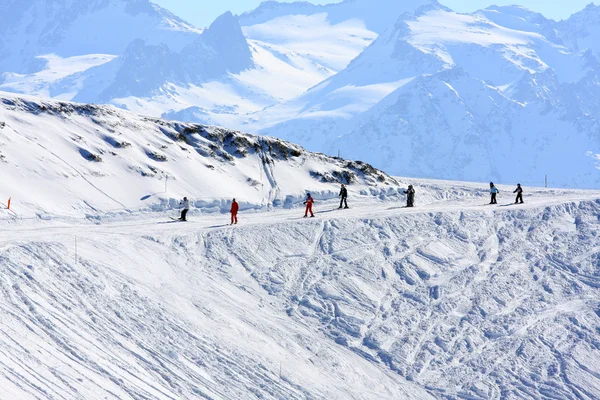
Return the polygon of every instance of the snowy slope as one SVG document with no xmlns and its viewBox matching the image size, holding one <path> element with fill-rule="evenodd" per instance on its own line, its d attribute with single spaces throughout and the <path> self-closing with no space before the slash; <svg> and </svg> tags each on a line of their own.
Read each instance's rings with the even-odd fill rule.
<svg viewBox="0 0 600 400">
<path fill-rule="evenodd" d="M 483 186 L 431 181 L 417 186 L 417 208 L 409 211 L 392 203 L 351 197 L 352 210 L 325 213 L 336 204 L 319 202 L 317 220 L 298 221 L 299 210 L 280 210 L 268 213 L 241 214 L 241 226 L 224 228 L 225 216 L 200 215 L 185 225 L 133 214 L 128 220 L 14 221 L 0 221 L 0 251 L 3 325 L 0 331 L 0 389 L 2 398 L 26 399 L 67 398 L 173 399 L 178 398 L 245 399 L 300 399 L 567 398 L 594 399 L 600 395 L 598 362 L 600 334 L 598 275 L 600 192 L 526 189 L 526 206 L 512 206 L 508 187 L 500 186 L 500 207 L 481 207 L 487 200 Z M 37 198 L 40 209 L 46 200 Z"/>
<path fill-rule="evenodd" d="M 133 226 L 141 227 L 139 220 L 103 231 L 89 224 L 72 230 L 75 225 L 22 231 L 13 224 L 11 231 L 29 232 L 21 237 L 1 237 L 1 286 L 3 295 L 0 307 L 3 317 L 0 339 L 3 350 L 0 356 L 0 397 L 15 399 L 77 398 L 162 399 L 344 399 L 348 398 L 371 399 L 400 397 L 410 399 L 433 399 L 427 391 L 339 346 L 301 321 L 294 321 L 287 316 L 280 300 L 270 297 L 239 263 L 230 271 L 209 255 L 223 244 L 221 236 L 208 239 L 204 248 L 201 230 L 169 230 L 167 225 L 155 222 L 144 226 L 141 234 L 129 230 Z M 77 262 L 64 243 L 77 237 Z M 246 231 L 252 237 L 252 228 Z"/>
<path fill-rule="evenodd" d="M 393 178 L 368 166 L 307 152 L 300 147 L 274 138 L 263 138 L 212 127 L 142 117 L 112 107 L 48 101 L 2 93 L 0 100 L 0 199 L 11 198 L 11 209 L 0 208 L 0 313 L 0 397 L 14 399 L 80 398 L 159 399 L 316 399 L 565 398 L 594 399 L 600 397 L 600 325 L 599 278 L 600 192 L 525 188 L 525 205 L 513 205 L 513 186 L 500 186 L 499 206 L 489 206 L 486 185 Z M 484 83 L 452 70 L 414 82 L 441 97 L 439 78 L 452 82 L 458 89 Z M 193 207 L 188 223 L 171 221 L 179 197 L 191 196 Z M 303 219 L 300 201 L 307 189 L 316 194 L 316 218 Z M 415 183 L 417 208 L 405 209 L 399 191 L 406 183 Z M 229 228 L 227 213 L 232 196 L 241 201 L 240 225 Z M 337 210 L 338 183 L 349 183 L 350 210 Z M 511 101 L 489 85 L 486 93 L 499 103 Z M 454 100 L 454 108 L 466 103 Z"/>
<path fill-rule="evenodd" d="M 355 194 L 365 196 L 395 196 L 401 189 L 398 182 L 368 165 L 306 152 L 302 147 L 273 138 L 252 136 L 219 128 L 160 120 L 137 115 L 111 107 L 47 101 L 0 94 L 0 178 L 3 183 L 0 193 L 2 199 L 13 198 L 12 210 L 21 218 L 51 218 L 85 214 L 128 213 L 139 210 L 160 211 L 173 209 L 183 196 L 191 197 L 195 209 L 220 212 L 229 210 L 229 201 L 235 196 L 240 202 L 242 209 L 265 209 L 275 207 L 291 207 L 301 202 L 308 190 L 318 199 L 337 198 L 340 183 L 348 183 Z"/>
</svg>

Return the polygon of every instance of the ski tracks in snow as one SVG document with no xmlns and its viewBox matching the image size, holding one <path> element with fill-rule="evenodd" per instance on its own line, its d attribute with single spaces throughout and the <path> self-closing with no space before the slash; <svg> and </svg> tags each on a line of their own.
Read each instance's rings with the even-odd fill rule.
<svg viewBox="0 0 600 400">
<path fill-rule="evenodd" d="M 568 350 L 576 345 L 593 347 L 598 306 L 592 279 L 597 258 L 597 204 L 591 196 L 567 204 L 555 199 L 533 199 L 526 207 L 481 209 L 480 205 L 443 202 L 416 209 L 389 210 L 389 203 L 362 204 L 343 214 L 329 213 L 298 222 L 298 209 L 246 215 L 240 226 L 216 227 L 228 216 L 205 216 L 186 224 L 159 224 L 155 221 L 127 221 L 101 224 L 52 222 L 12 224 L 0 233 L 3 295 L 2 311 L 12 322 L 2 327 L 0 365 L 5 382 L 33 396 L 67 398 L 76 391 L 80 396 L 100 390 L 121 398 L 166 398 L 190 397 L 235 398 L 244 393 L 267 390 L 271 398 L 335 397 L 325 386 L 309 387 L 291 370 L 278 377 L 278 358 L 311 375 L 301 360 L 311 358 L 310 365 L 327 365 L 335 371 L 335 345 L 368 363 L 360 366 L 407 377 L 437 395 L 437 388 L 453 396 L 500 398 L 500 393 L 522 396 L 527 389 L 535 398 L 594 394 L 593 388 L 584 388 L 580 382 L 597 380 L 593 367 L 580 368 Z M 245 340 L 282 357 L 259 356 L 239 344 Z M 554 369 L 559 372 L 541 375 L 522 389 L 521 377 Z M 29 359 L 37 368 L 22 369 L 16 359 Z M 80 237 L 77 262 L 73 264 L 74 236 Z M 270 336 L 286 345 L 266 344 Z M 28 340 L 27 349 L 18 343 L 23 334 Z M 303 346 L 296 343 L 288 337 L 303 337 Z M 363 376 L 357 382 L 376 383 Z M 62 365 L 60 370 L 51 368 L 54 362 Z M 187 315 L 196 315 L 197 321 L 189 321 Z"/>
</svg>

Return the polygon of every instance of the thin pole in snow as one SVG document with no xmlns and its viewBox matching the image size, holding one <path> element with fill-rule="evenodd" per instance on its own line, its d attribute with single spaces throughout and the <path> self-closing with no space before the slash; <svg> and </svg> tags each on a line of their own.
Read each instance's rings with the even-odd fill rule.
<svg viewBox="0 0 600 400">
<path fill-rule="evenodd" d="M 281 381 L 282 375 L 282 363 L 280 362 L 279 377 Z"/>
<path fill-rule="evenodd" d="M 338 150 L 338 158 L 342 158 L 339 156 L 341 155 L 340 150 Z"/>
<path fill-rule="evenodd" d="M 165 176 L 165 193 L 167 193 L 168 185 L 168 176 Z"/>
<path fill-rule="evenodd" d="M 548 188 L 548 175 L 545 175 L 545 188 Z"/>
</svg>

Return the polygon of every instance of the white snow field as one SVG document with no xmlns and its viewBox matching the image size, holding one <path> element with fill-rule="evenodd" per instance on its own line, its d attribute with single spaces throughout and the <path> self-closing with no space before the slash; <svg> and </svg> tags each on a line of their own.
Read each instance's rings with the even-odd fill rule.
<svg viewBox="0 0 600 400">
<path fill-rule="evenodd" d="M 600 192 L 525 188 L 525 205 L 513 205 L 513 187 L 500 186 L 499 206 L 489 206 L 485 184 L 391 178 L 364 165 L 311 153 L 286 142 L 201 126 L 146 118 L 112 108 L 0 95 L 0 198 L 13 197 L 10 210 L 0 209 L 0 399 L 578 399 L 600 398 Z M 194 206 L 189 222 L 173 222 L 177 198 L 189 195 Z M 307 189 L 316 193 L 315 218 L 304 219 L 299 201 Z M 349 178 L 350 210 L 337 210 L 337 191 L 340 180 Z M 235 195 L 242 203 L 239 226 L 228 226 L 228 200 Z M 416 209 L 403 209 L 402 187 L 411 182 L 417 189 Z M 170 188 L 162 194 L 167 174 Z"/>
</svg>

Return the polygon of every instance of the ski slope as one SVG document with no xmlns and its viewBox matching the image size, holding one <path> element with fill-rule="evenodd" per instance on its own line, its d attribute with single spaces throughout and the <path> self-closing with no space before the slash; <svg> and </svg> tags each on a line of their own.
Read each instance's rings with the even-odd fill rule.
<svg viewBox="0 0 600 400">
<path fill-rule="evenodd" d="M 600 396 L 600 326 L 599 277 L 600 192 L 526 188 L 525 205 L 512 205 L 511 187 L 500 186 L 499 206 L 488 206 L 485 185 L 435 181 L 418 181 L 415 209 L 403 209 L 403 198 L 365 198 L 350 194 L 350 210 L 337 210 L 337 202 L 330 200 L 316 202 L 316 218 L 302 219 L 302 208 L 241 212 L 239 226 L 228 226 L 228 214 L 191 212 L 191 222 L 173 222 L 167 217 L 175 212 L 143 212 L 94 218 L 15 219 L 1 210 L 0 249 L 2 291 L 0 341 L 0 397 L 14 399 L 79 398 L 160 399 L 201 398 L 224 399 L 280 398 L 293 399 L 575 398 L 592 399 Z"/>
<path fill-rule="evenodd" d="M 273 138 L 254 136 L 221 128 L 148 118 L 108 106 L 97 106 L 65 102 L 49 101 L 0 93 L 0 198 L 5 204 L 12 197 L 11 209 L 18 218 L 48 219 L 82 215 L 96 216 L 174 209 L 184 196 L 191 198 L 194 207 L 210 211 L 228 210 L 228 201 L 236 196 L 243 210 L 289 207 L 302 201 L 308 190 L 319 200 L 337 197 L 340 182 L 353 184 L 355 194 L 364 197 L 386 197 L 398 195 L 402 190 L 401 184 L 383 173 L 366 164 L 307 152 L 299 146 Z"/>
</svg>

